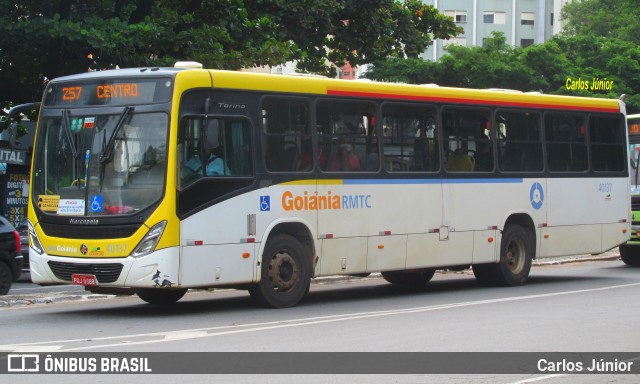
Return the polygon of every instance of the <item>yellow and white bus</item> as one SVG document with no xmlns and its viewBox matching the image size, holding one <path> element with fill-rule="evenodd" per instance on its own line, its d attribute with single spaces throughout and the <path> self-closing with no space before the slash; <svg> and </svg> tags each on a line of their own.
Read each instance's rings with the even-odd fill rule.
<svg viewBox="0 0 640 384">
<path fill-rule="evenodd" d="M 472 267 L 477 280 L 487 284 L 513 286 L 526 282 L 534 258 L 604 252 L 629 240 L 630 188 L 624 104 L 616 100 L 555 96 L 499 90 L 478 90 L 182 68 L 146 68 L 95 72 L 55 79 L 46 88 L 40 112 L 31 171 L 29 218 L 32 281 L 39 284 L 82 284 L 92 291 L 135 294 L 149 303 L 174 303 L 190 288 L 230 287 L 247 290 L 263 306 L 284 307 L 296 305 L 308 292 L 311 278 L 332 275 L 364 275 L 379 271 L 389 283 L 413 286 L 425 285 L 437 269 Z"/>
</svg>

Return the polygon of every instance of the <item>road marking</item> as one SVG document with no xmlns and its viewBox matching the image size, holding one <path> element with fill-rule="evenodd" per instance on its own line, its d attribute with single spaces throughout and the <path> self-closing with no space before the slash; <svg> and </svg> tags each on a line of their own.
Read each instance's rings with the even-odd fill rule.
<svg viewBox="0 0 640 384">
<path fill-rule="evenodd" d="M 525 384 L 530 383 L 547 380 L 565 376 L 567 376 L 567 374 L 552 374 L 550 375 L 542 376 L 534 378 L 517 381 L 510 384 Z"/>
<path fill-rule="evenodd" d="M 24 348 L 28 346 L 45 348 L 51 344 L 58 346 L 79 343 L 106 341 L 113 341 L 112 343 L 64 348 L 63 351 L 77 351 L 116 347 L 120 347 L 125 343 L 129 345 L 139 345 L 160 343 L 178 340 L 211 337 L 258 332 L 271 330 L 314 325 L 379 317 L 409 314 L 468 307 L 480 305 L 494 304 L 561 296 L 635 287 L 640 286 L 640 282 L 631 284 L 619 285 L 587 289 L 531 295 L 446 304 L 391 310 L 364 312 L 286 320 L 258 323 L 219 326 L 215 327 L 187 329 L 170 331 L 93 338 L 73 339 L 6 345 L 0 345 L 0 351 L 13 351 L 17 348 Z M 146 340 L 138 341 L 132 341 L 137 338 L 146 338 Z"/>
</svg>

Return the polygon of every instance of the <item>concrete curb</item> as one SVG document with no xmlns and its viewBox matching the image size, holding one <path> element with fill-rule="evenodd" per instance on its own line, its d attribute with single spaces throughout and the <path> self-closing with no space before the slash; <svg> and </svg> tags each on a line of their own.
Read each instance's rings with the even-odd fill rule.
<svg viewBox="0 0 640 384">
<path fill-rule="evenodd" d="M 26 306 L 40 304 L 47 304 L 76 301 L 89 301 L 117 297 L 116 295 L 94 294 L 89 292 L 83 293 L 58 292 L 53 294 L 40 294 L 36 295 L 30 294 L 0 296 L 0 309 L 19 306 Z M 532 264 L 534 267 L 559 265 L 580 262 L 607 261 L 620 259 L 618 248 L 598 255 L 583 255 L 551 258 L 539 260 L 534 260 Z M 312 284 L 328 284 L 345 281 L 382 278 L 380 273 L 373 273 L 367 277 L 343 276 L 320 277 L 312 280 Z M 472 270 L 456 271 L 439 270 L 438 273 L 446 274 L 457 273 L 472 274 Z"/>
</svg>

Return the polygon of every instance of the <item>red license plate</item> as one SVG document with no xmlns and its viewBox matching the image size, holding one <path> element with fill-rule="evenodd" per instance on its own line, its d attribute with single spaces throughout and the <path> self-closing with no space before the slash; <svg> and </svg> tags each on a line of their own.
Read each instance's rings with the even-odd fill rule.
<svg viewBox="0 0 640 384">
<path fill-rule="evenodd" d="M 97 280 L 95 275 L 73 274 L 72 275 L 72 283 L 77 285 L 92 286 L 96 286 L 97 284 Z"/>
</svg>

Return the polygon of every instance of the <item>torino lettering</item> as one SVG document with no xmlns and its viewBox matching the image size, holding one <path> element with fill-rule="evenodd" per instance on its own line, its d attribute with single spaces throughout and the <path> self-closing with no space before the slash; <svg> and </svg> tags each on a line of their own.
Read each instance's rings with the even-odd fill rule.
<svg viewBox="0 0 640 384">
<path fill-rule="evenodd" d="M 316 192 L 311 193 L 304 191 L 302 195 L 295 195 L 290 191 L 285 191 L 282 196 L 282 206 L 285 211 L 320 210 L 358 209 L 368 208 L 372 208 L 370 200 L 372 195 L 338 195 L 328 191 L 325 195 L 321 195 Z"/>
</svg>

